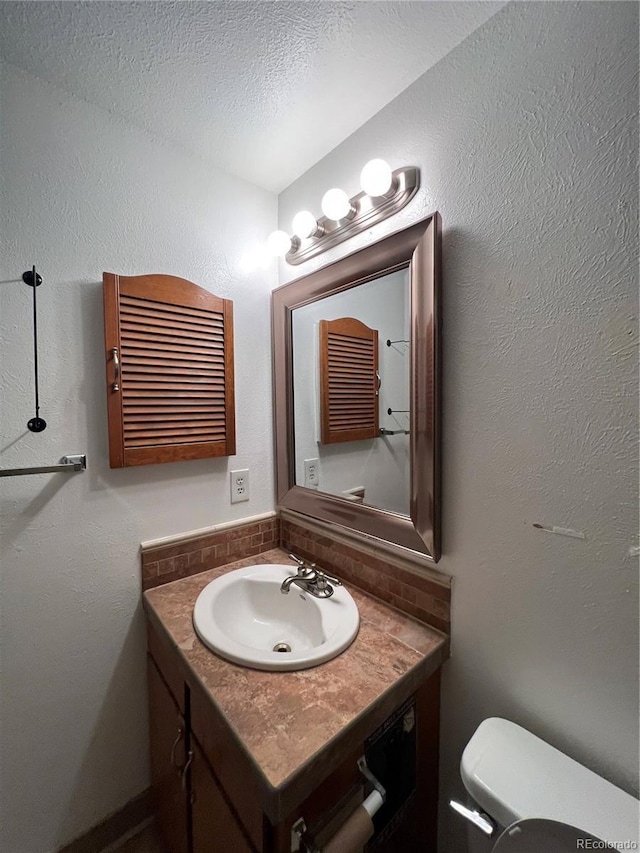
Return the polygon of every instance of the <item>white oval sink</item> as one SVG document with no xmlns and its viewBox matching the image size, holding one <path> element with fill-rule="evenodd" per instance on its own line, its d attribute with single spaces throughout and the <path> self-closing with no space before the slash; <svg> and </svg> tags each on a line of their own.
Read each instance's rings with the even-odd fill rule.
<svg viewBox="0 0 640 853">
<path fill-rule="evenodd" d="M 355 602 L 345 587 L 334 587 L 334 595 L 327 599 L 316 599 L 293 583 L 287 595 L 279 591 L 283 581 L 295 573 L 295 567 L 285 565 L 261 564 L 235 570 L 215 579 L 202 590 L 195 603 L 193 617 L 194 627 L 201 640 L 217 654 L 235 663 L 262 670 L 297 670 L 312 667 L 336 657 L 352 643 L 358 633 L 359 615 Z"/>
</svg>

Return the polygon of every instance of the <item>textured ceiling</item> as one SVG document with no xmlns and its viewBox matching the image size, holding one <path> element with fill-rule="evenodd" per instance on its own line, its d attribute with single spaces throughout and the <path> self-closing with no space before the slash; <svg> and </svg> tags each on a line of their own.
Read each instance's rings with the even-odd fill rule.
<svg viewBox="0 0 640 853">
<path fill-rule="evenodd" d="M 496 12 L 503 2 L 367 2 L 330 2 L 326 0 L 237 2 L 29 2 L 0 2 L 0 54 L 2 58 L 160 136 L 184 146 L 219 167 L 277 193 L 324 156 Z"/>
</svg>

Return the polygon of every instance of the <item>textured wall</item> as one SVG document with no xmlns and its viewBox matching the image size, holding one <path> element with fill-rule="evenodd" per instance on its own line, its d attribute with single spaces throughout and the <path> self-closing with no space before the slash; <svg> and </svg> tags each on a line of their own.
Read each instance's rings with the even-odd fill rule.
<svg viewBox="0 0 640 853">
<path fill-rule="evenodd" d="M 41 371 L 41 413 L 49 425 L 39 436 L 25 431 L 32 409 L 31 291 L 21 283 L 0 287 L 2 386 L 2 467 L 55 463 L 65 453 L 87 452 L 89 470 L 82 474 L 1 479 L 3 559 L 0 580 L 2 672 L 2 850 L 8 853 L 45 853 L 77 836 L 147 786 L 146 691 L 138 550 L 139 542 L 273 509 L 269 302 L 276 271 L 249 275 L 240 272 L 242 253 L 275 227 L 276 197 L 219 172 L 76 99 L 4 65 L 2 93 L 2 241 L 0 280 L 16 279 L 35 262 L 45 281 L 38 291 Z M 235 457 L 111 471 L 108 466 L 102 322 L 101 274 L 104 269 L 127 274 L 159 271 L 188 278 L 235 302 L 237 453 Z M 228 467 L 251 468 L 251 502 L 229 506 Z"/>
<path fill-rule="evenodd" d="M 419 2 L 327 0 L 244 0 L 240 2 L 184 2 L 177 0 L 147 3 L 31 2 L 0 2 L 0 53 L 4 59 L 185 148 L 200 155 L 206 161 L 273 191 L 280 191 L 380 109 L 494 13 L 505 1 Z M 352 87 L 352 97 L 344 97 L 344 80 Z"/>
<path fill-rule="evenodd" d="M 637 561 L 628 552 L 637 542 L 638 509 L 637 234 L 637 5 L 628 3 L 514 3 L 506 7 L 279 197 L 280 227 L 288 227 L 295 210 L 305 207 L 318 211 L 322 192 L 334 185 L 356 193 L 359 170 L 371 156 L 384 156 L 392 165 L 415 164 L 421 168 L 422 187 L 411 205 L 391 220 L 301 268 L 281 270 L 283 282 L 438 209 L 444 222 L 444 479 L 443 556 L 438 568 L 453 576 L 453 656 L 445 667 L 442 713 L 442 801 L 462 793 L 457 769 L 463 746 L 483 717 L 500 714 L 524 725 L 627 790 L 638 792 L 638 620 Z M 443 807 L 442 851 L 459 851 L 463 845 L 457 825 Z M 531 527 L 534 522 L 583 530 L 584 540 L 549 534 Z"/>
</svg>

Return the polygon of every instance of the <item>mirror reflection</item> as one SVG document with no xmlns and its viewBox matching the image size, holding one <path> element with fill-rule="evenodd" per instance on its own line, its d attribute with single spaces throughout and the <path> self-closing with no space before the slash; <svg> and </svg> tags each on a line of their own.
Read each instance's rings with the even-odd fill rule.
<svg viewBox="0 0 640 853">
<path fill-rule="evenodd" d="M 410 511 L 410 450 L 409 435 L 410 413 L 410 330 L 411 310 L 409 265 L 403 268 L 294 309 L 292 315 L 293 367 L 293 405 L 295 448 L 295 484 L 339 497 L 346 500 L 408 516 Z"/>
<path fill-rule="evenodd" d="M 277 497 L 281 508 L 357 534 L 416 551 L 437 562 L 440 556 L 440 282 L 441 220 L 438 212 L 276 290 L 272 296 Z M 330 369 L 329 348 L 323 336 L 327 331 L 350 337 L 339 345 L 339 356 L 349 350 L 350 362 L 367 362 L 370 372 L 362 371 L 364 385 L 334 382 L 333 390 L 342 392 L 331 398 L 320 364 L 321 350 L 325 348 Z M 367 359 L 357 349 L 375 338 L 380 386 L 374 412 L 378 418 L 377 433 L 370 422 L 361 423 L 371 396 L 371 343 Z M 328 405 L 333 421 L 328 428 L 330 441 L 320 419 Z"/>
</svg>

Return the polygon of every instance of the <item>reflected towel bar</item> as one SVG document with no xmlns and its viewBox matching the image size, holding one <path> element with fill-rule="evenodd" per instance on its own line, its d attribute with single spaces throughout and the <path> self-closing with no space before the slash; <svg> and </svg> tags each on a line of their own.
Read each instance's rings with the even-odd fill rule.
<svg viewBox="0 0 640 853">
<path fill-rule="evenodd" d="M 0 477 L 7 477 L 36 474 L 65 472 L 63 473 L 86 471 L 86 455 L 82 454 L 80 455 L 72 455 L 63 457 L 58 465 L 21 468 L 0 470 Z"/>
<path fill-rule="evenodd" d="M 401 429 L 397 429 L 393 430 L 381 427 L 379 431 L 381 436 L 401 434 L 407 435 L 411 434 L 409 430 Z"/>
</svg>

